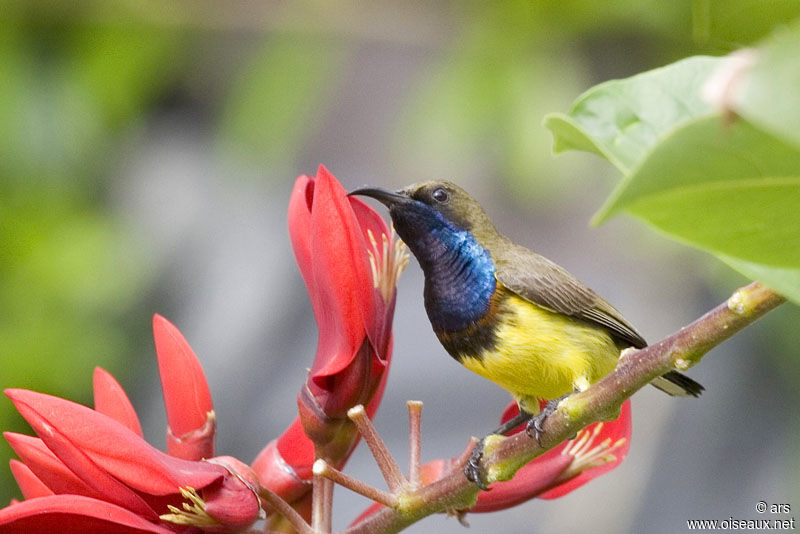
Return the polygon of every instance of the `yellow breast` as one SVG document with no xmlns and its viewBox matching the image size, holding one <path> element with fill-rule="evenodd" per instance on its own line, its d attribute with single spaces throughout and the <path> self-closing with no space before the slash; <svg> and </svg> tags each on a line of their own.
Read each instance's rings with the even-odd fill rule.
<svg viewBox="0 0 800 534">
<path fill-rule="evenodd" d="M 514 295 L 504 298 L 495 331 L 496 341 L 493 347 L 483 350 L 479 355 L 462 357 L 461 362 L 472 371 L 494 382 L 511 393 L 527 411 L 538 412 L 538 399 L 553 399 L 570 392 L 584 389 L 613 370 L 619 355 L 619 350 L 610 335 L 605 329 L 547 310 Z"/>
</svg>

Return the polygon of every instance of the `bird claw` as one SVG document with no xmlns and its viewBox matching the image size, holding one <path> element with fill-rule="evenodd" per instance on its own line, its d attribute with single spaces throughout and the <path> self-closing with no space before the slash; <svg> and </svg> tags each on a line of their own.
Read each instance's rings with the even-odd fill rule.
<svg viewBox="0 0 800 534">
<path fill-rule="evenodd" d="M 483 491 L 489 491 L 488 485 L 485 482 L 485 471 L 481 464 L 481 460 L 484 452 L 484 439 L 481 439 L 473 450 L 464 468 L 464 473 L 467 479 L 471 481 Z"/>
<path fill-rule="evenodd" d="M 541 436 L 543 432 L 542 425 L 544 421 L 550 414 L 546 414 L 543 410 L 542 412 L 533 418 L 529 421 L 526 427 L 526 431 L 529 436 L 534 438 L 541 447 Z"/>
<path fill-rule="evenodd" d="M 547 403 L 538 415 L 529 420 L 526 426 L 526 431 L 528 435 L 536 440 L 539 445 L 542 446 L 541 439 L 540 439 L 543 432 L 543 424 L 546 419 L 556 411 L 560 402 L 569 395 L 564 395 L 564 396 L 548 401 Z"/>
</svg>

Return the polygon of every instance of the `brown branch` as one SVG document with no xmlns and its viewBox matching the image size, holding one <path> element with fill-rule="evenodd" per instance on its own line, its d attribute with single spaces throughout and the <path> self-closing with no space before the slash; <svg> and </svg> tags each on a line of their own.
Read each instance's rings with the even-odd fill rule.
<svg viewBox="0 0 800 534">
<path fill-rule="evenodd" d="M 482 462 L 487 474 L 487 483 L 510 479 L 521 466 L 572 436 L 582 428 L 596 421 L 614 419 L 624 401 L 655 378 L 673 369 L 684 370 L 696 364 L 710 350 L 785 301 L 785 299 L 757 281 L 736 291 L 729 299 L 681 330 L 657 343 L 640 350 L 624 351 L 616 370 L 584 391 L 571 396 L 560 404 L 556 412 L 545 420 L 539 443 L 522 432 L 495 442 L 486 448 Z M 344 534 L 389 534 L 401 531 L 407 526 L 431 514 L 448 510 L 469 508 L 477 498 L 478 488 L 466 479 L 460 468 L 452 471 L 439 480 L 404 497 L 402 508 L 385 508 L 346 530 Z"/>
</svg>

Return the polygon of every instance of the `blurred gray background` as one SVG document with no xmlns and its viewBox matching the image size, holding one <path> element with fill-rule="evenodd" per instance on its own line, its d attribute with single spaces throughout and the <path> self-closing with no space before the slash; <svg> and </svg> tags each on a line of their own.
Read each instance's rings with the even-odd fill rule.
<svg viewBox="0 0 800 534">
<path fill-rule="evenodd" d="M 316 326 L 286 233 L 286 206 L 294 179 L 325 164 L 348 189 L 367 183 L 395 188 L 426 179 L 450 179 L 475 194 L 503 233 L 563 265 L 618 307 L 649 340 L 658 340 L 698 317 L 746 281 L 708 256 L 669 241 L 631 218 L 619 217 L 596 229 L 586 223 L 619 178 L 609 165 L 585 153 L 552 157 L 549 133 L 540 125 L 544 113 L 565 110 L 581 92 L 604 80 L 628 76 L 696 53 L 722 54 L 749 43 L 800 14 L 797 2 L 714 1 L 642 2 L 376 2 L 372 3 L 232 2 L 0 2 L 0 387 L 29 387 L 90 403 L 91 368 L 102 364 L 120 380 L 141 413 L 147 438 L 162 447 L 165 422 L 150 331 L 151 314 L 162 313 L 180 328 L 200 358 L 210 381 L 219 423 L 218 451 L 249 461 L 296 416 L 296 395 L 315 350 Z M 556 501 L 534 500 L 508 511 L 468 516 L 473 532 L 683 532 L 688 519 L 764 519 L 754 510 L 757 501 L 791 504 L 793 516 L 799 507 L 797 308 L 788 304 L 718 348 L 689 374 L 708 388 L 700 400 L 673 399 L 649 388 L 633 396 L 634 431 L 629 456 L 617 469 Z M 422 308 L 422 274 L 413 259 L 398 287 L 394 357 L 386 393 L 374 423 L 402 463 L 407 456 L 406 399 L 423 400 L 423 460 L 457 455 L 470 437 L 494 429 L 508 394 L 460 367 L 439 347 Z M 345 527 L 369 503 L 340 488 L 335 494 L 335 527 Z M 358 448 L 345 471 L 382 488 L 380 476 L 365 448 Z M 457 520 L 437 515 L 412 526 L 407 532 L 462 532 Z M 7 401 L 0 410 L 3 429 L 25 430 Z M 18 494 L 7 477 L 0 488 L 0 503 Z M 12 457 L 3 443 L 0 459 Z"/>
</svg>

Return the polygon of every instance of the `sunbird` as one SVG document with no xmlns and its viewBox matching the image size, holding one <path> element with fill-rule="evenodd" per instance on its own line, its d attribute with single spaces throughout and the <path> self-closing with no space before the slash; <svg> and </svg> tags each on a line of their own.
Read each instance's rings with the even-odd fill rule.
<svg viewBox="0 0 800 534">
<path fill-rule="evenodd" d="M 414 254 L 424 272 L 424 305 L 433 330 L 446 351 L 461 364 L 511 393 L 521 413 L 492 433 L 505 434 L 527 420 L 527 432 L 538 439 L 543 420 L 556 409 L 559 401 L 572 392 L 584 390 L 613 370 L 623 349 L 646 347 L 646 341 L 618 310 L 562 267 L 534 252 L 513 242 L 498 231 L 477 201 L 455 184 L 444 181 L 427 181 L 395 191 L 366 185 L 349 193 L 376 199 L 387 207 L 397 233 Z M 676 371 L 670 371 L 650 382 L 659 389 L 674 396 L 699 396 L 704 388 L 694 380 Z M 485 490 L 480 468 L 481 441 L 465 471 L 468 478 Z M 539 399 L 550 401 L 540 411 Z"/>
</svg>

